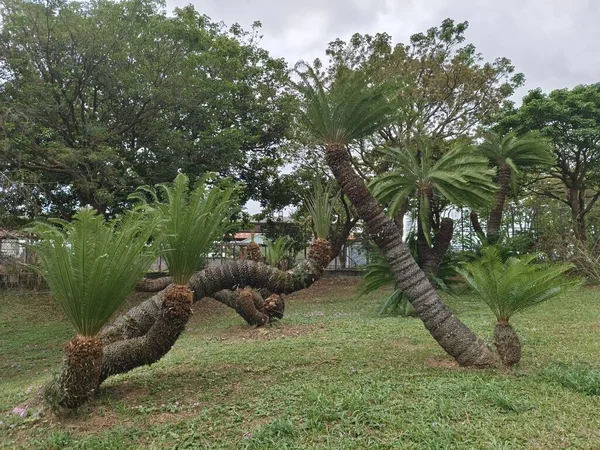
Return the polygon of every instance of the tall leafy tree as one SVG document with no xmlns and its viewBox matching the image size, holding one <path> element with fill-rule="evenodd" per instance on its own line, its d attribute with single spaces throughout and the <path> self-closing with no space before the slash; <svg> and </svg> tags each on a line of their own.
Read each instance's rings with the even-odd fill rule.
<svg viewBox="0 0 600 450">
<path fill-rule="evenodd" d="M 513 131 L 520 135 L 532 130 L 536 130 L 549 139 L 556 158 L 554 166 L 549 175 L 556 183 L 544 183 L 536 188 L 537 192 L 559 201 L 568 206 L 571 212 L 572 225 L 575 237 L 581 242 L 586 242 L 588 229 L 586 220 L 600 197 L 600 84 L 578 86 L 572 89 L 559 89 L 545 94 L 539 89 L 531 91 L 523 100 L 522 104 L 518 109 L 512 108 L 506 111 L 497 129 L 502 132 Z"/>
<path fill-rule="evenodd" d="M 487 241 L 493 244 L 498 241 L 505 204 L 512 183 L 513 187 L 522 170 L 533 167 L 542 168 L 548 168 L 554 164 L 556 159 L 547 140 L 534 133 L 530 133 L 520 136 L 513 134 L 499 135 L 490 131 L 479 147 L 480 152 L 489 159 L 492 164 L 498 168 L 497 181 L 500 189 L 496 192 L 487 223 Z"/>
<path fill-rule="evenodd" d="M 244 32 L 238 25 L 227 29 L 189 7 L 175 10 L 172 16 L 167 15 L 161 0 L 142 0 L 79 2 L 53 2 L 9 0 L 3 2 L 0 38 L 0 140 L 0 168 L 14 180 L 23 171 L 36 177 L 39 205 L 52 215 L 68 218 L 77 205 L 88 204 L 107 214 L 125 207 L 127 194 L 142 184 L 153 184 L 172 180 L 180 170 L 195 177 L 208 170 L 246 180 L 254 186 L 281 161 L 276 151 L 284 142 L 289 125 L 290 97 L 281 89 L 287 78 L 285 63 L 258 47 L 258 31 Z M 19 212 L 15 203 L 13 213 Z"/>
<path fill-rule="evenodd" d="M 348 72 L 336 78 L 335 83 L 327 83 L 310 67 L 299 67 L 298 74 L 300 80 L 295 87 L 302 97 L 301 118 L 306 128 L 324 148 L 327 162 L 342 190 L 348 197 L 365 223 L 372 238 L 381 250 L 393 273 L 399 287 L 406 295 L 429 331 L 439 344 L 463 366 L 487 366 L 496 364 L 497 358 L 484 343 L 477 338 L 443 303 L 411 255 L 398 229 L 369 191 L 364 181 L 353 168 L 348 146 L 351 142 L 369 135 L 386 124 L 392 111 L 380 86 L 370 87 L 364 78 L 358 74 Z"/>
</svg>

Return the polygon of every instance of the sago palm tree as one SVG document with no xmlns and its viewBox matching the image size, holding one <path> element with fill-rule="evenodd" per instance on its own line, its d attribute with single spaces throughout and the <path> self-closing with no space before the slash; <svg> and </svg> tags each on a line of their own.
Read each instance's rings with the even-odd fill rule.
<svg viewBox="0 0 600 450">
<path fill-rule="evenodd" d="M 469 284 L 490 308 L 498 320 L 494 332 L 494 342 L 504 366 L 510 368 L 521 360 L 521 345 L 517 335 L 509 320 L 516 313 L 548 300 L 577 283 L 576 279 L 565 277 L 565 272 L 573 266 L 566 264 L 554 264 L 550 265 L 533 263 L 537 255 L 532 254 L 519 257 L 511 257 L 503 261 L 499 249 L 493 246 L 487 246 L 482 251 L 481 259 L 475 262 L 465 264 L 464 268 L 458 270 Z"/>
<path fill-rule="evenodd" d="M 175 320 L 187 321 L 191 312 L 191 306 L 193 302 L 193 293 L 188 285 L 191 276 L 203 267 L 210 249 L 215 241 L 221 238 L 227 227 L 227 220 L 232 214 L 232 188 L 220 189 L 216 187 L 209 189 L 206 176 L 198 182 L 195 188 L 191 189 L 188 177 L 184 174 L 179 174 L 172 183 L 165 183 L 157 185 L 159 193 L 154 189 L 147 186 L 140 187 L 132 197 L 144 202 L 144 194 L 149 194 L 153 200 L 151 207 L 155 208 L 164 219 L 164 231 L 165 237 L 163 243 L 165 258 L 173 284 L 168 287 L 163 300 L 163 306 Z"/>
<path fill-rule="evenodd" d="M 310 248 L 310 257 L 319 262 L 323 268 L 327 266 L 331 259 L 331 244 L 327 239 L 329 235 L 333 214 L 334 203 L 338 200 L 338 195 L 333 195 L 332 188 L 330 184 L 324 186 L 320 178 L 316 177 L 313 183 L 313 191 L 305 198 L 305 203 L 310 215 L 313 225 L 315 236 Z"/>
<path fill-rule="evenodd" d="M 284 266 L 286 257 L 292 249 L 294 242 L 289 236 L 280 236 L 273 240 L 266 240 L 266 263 L 271 266 L 280 269 Z"/>
<path fill-rule="evenodd" d="M 464 145 L 457 145 L 442 155 L 436 160 L 433 156 L 433 149 L 422 140 L 415 149 L 404 149 L 392 147 L 382 149 L 383 158 L 392 170 L 376 177 L 370 185 L 374 195 L 383 204 L 388 206 L 388 214 L 393 218 L 401 206 L 410 198 L 416 198 L 418 207 L 418 246 L 419 264 L 429 277 L 435 276 L 442 259 L 450 244 L 453 224 L 448 217 L 444 227 L 438 226 L 435 234 L 436 240 L 434 249 L 431 238 L 432 220 L 432 206 L 440 197 L 457 206 L 468 206 L 476 208 L 487 205 L 497 188 L 492 179 L 495 170 L 489 168 L 488 161 L 484 156 L 476 155 L 471 147 Z"/>
<path fill-rule="evenodd" d="M 124 219 L 106 222 L 101 215 L 90 209 L 81 209 L 74 216 L 72 222 L 60 222 L 60 228 L 49 224 L 38 224 L 29 229 L 40 238 L 33 248 L 38 254 L 40 259 L 38 270 L 47 282 L 53 297 L 62 309 L 66 317 L 78 333 L 67 345 L 64 367 L 57 380 L 49 385 L 46 392 L 50 401 L 66 408 L 75 408 L 87 401 L 97 386 L 103 362 L 103 344 L 97 336 L 101 329 L 134 289 L 136 283 L 148 269 L 157 256 L 157 239 L 149 240 L 156 230 L 160 220 L 156 215 L 150 216 L 140 212 L 128 214 Z"/>
<path fill-rule="evenodd" d="M 294 85 L 301 98 L 300 117 L 307 130 L 311 133 L 317 143 L 323 145 L 327 162 L 343 192 L 350 199 L 358 214 L 364 221 L 371 237 L 381 250 L 393 273 L 399 288 L 404 292 L 429 331 L 439 344 L 463 366 L 488 366 L 497 364 L 497 356 L 464 325 L 443 303 L 411 255 L 398 229 L 369 191 L 364 181 L 355 171 L 352 165 L 348 145 L 354 141 L 369 136 L 386 123 L 391 112 L 391 108 L 382 87 L 372 86 L 358 74 L 348 71 L 340 74 L 335 81 L 322 80 L 311 67 L 301 67 L 296 71 L 300 81 Z"/>
<path fill-rule="evenodd" d="M 511 183 L 515 182 L 517 176 L 522 169 L 534 166 L 547 167 L 554 164 L 555 158 L 550 145 L 544 138 L 534 134 L 528 134 L 520 136 L 511 133 L 503 136 L 490 132 L 486 137 L 483 143 L 479 145 L 479 150 L 482 155 L 488 158 L 493 165 L 498 167 L 497 181 L 500 189 L 496 192 L 487 223 L 487 241 L 492 244 L 498 241 L 500 228 L 506 200 L 510 190 Z"/>
</svg>

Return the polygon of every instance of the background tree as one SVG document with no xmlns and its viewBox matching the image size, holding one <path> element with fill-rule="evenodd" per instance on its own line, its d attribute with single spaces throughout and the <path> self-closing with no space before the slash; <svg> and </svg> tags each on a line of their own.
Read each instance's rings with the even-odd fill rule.
<svg viewBox="0 0 600 450">
<path fill-rule="evenodd" d="M 291 97 L 281 89 L 287 78 L 285 63 L 271 57 L 257 45 L 257 28 L 248 34 L 235 24 L 229 31 L 189 7 L 175 10 L 172 17 L 167 16 L 160 0 L 130 0 L 117 3 L 105 0 L 92 3 L 8 0 L 3 3 L 0 39 L 0 125 L 3 144 L 0 148 L 1 170 L 14 180 L 16 173 L 26 172 L 35 176 L 40 206 L 51 214 L 69 218 L 76 205 L 89 204 L 104 212 L 118 211 L 127 203 L 126 194 L 141 184 L 153 184 L 172 180 L 180 170 L 194 177 L 209 170 L 245 180 L 252 186 L 259 185 L 262 175 L 281 162 L 276 150 L 286 142 Z M 251 187 L 246 192 L 246 199 L 255 189 Z"/>
<path fill-rule="evenodd" d="M 586 242 L 588 233 L 586 219 L 590 214 L 600 195 L 600 84 L 578 86 L 572 89 L 555 90 L 547 94 L 538 89 L 530 92 L 524 99 L 520 109 L 508 108 L 497 129 L 502 131 L 513 130 L 520 135 L 531 130 L 537 130 L 550 140 L 556 159 L 555 167 L 549 173 L 550 181 L 538 186 L 534 191 L 566 204 L 570 209 L 574 235 L 579 242 Z"/>
<path fill-rule="evenodd" d="M 502 136 L 492 132 L 488 132 L 484 141 L 479 146 L 480 152 L 489 159 L 492 165 L 498 168 L 497 180 L 499 188 L 495 195 L 487 222 L 486 240 L 493 245 L 498 242 L 501 225 L 507 197 L 508 197 L 511 187 L 516 188 L 516 181 L 522 170 L 533 167 L 543 168 L 554 165 L 555 159 L 549 143 L 538 135 L 531 133 L 521 136 L 510 134 Z M 471 215 L 475 230 L 482 235 L 481 227 L 477 225 L 479 220 L 475 215 Z"/>
</svg>

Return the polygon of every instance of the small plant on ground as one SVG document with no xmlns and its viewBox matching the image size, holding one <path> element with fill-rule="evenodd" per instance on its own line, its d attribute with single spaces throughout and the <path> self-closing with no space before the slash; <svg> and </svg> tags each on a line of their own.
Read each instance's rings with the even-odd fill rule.
<svg viewBox="0 0 600 450">
<path fill-rule="evenodd" d="M 101 329 L 134 289 L 136 282 L 142 277 L 156 257 L 157 240 L 149 241 L 160 222 L 159 216 L 139 212 L 127 214 L 124 219 L 107 222 L 95 210 L 81 209 L 74 216 L 72 222 L 57 222 L 61 227 L 40 223 L 29 229 L 41 238 L 33 247 L 40 257 L 39 272 L 45 279 L 55 299 L 77 332 L 77 336 L 67 344 L 64 366 L 58 378 L 46 387 L 46 396 L 51 404 L 67 408 L 80 407 L 93 393 L 98 384 L 103 362 L 103 344 L 97 336 Z"/>
<path fill-rule="evenodd" d="M 329 234 L 333 213 L 333 206 L 337 199 L 338 195 L 333 195 L 331 184 L 324 186 L 318 176 L 313 183 L 313 192 L 304 200 L 309 211 L 312 221 L 315 238 L 311 244 L 309 252 L 309 256 L 320 264 L 324 269 L 331 260 L 331 245 L 327 239 Z"/>
<path fill-rule="evenodd" d="M 521 345 L 517 334 L 509 321 L 514 314 L 548 300 L 560 294 L 578 282 L 574 279 L 566 277 L 564 273 L 573 267 L 569 264 L 555 264 L 549 265 L 533 263 L 537 256 L 533 254 L 517 257 L 509 257 L 506 261 L 502 260 L 499 249 L 493 246 L 482 249 L 482 258 L 475 262 L 465 264 L 464 269 L 459 270 L 467 282 L 479 295 L 490 308 L 498 320 L 494 332 L 494 342 L 504 366 L 510 369 L 521 360 Z"/>
</svg>

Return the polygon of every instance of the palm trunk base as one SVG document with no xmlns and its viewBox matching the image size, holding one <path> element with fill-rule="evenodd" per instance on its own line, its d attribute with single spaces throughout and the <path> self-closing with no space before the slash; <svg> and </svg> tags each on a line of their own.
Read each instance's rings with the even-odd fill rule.
<svg viewBox="0 0 600 450">
<path fill-rule="evenodd" d="M 494 332 L 494 343 L 504 367 L 511 369 L 516 364 L 521 360 L 521 345 L 517 334 L 513 327 L 507 322 L 498 322 L 495 327 Z"/>
<path fill-rule="evenodd" d="M 192 313 L 193 293 L 188 285 L 182 285 L 174 284 L 168 287 L 163 300 L 163 305 L 167 315 L 176 320 L 187 320 Z"/>
<path fill-rule="evenodd" d="M 103 363 L 103 345 L 101 340 L 96 338 L 78 335 L 65 346 L 65 356 L 62 370 L 58 377 L 47 385 L 44 390 L 46 398 L 51 406 L 69 409 L 75 409 L 87 402 L 94 393 L 98 385 Z"/>
<path fill-rule="evenodd" d="M 308 253 L 308 258 L 316 262 L 319 268 L 322 270 L 328 265 L 331 260 L 331 252 L 332 248 L 330 243 L 326 239 L 318 238 L 313 240 L 310 246 Z"/>
</svg>

